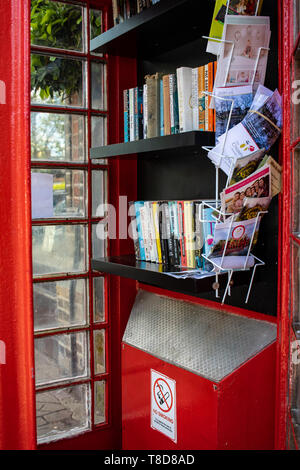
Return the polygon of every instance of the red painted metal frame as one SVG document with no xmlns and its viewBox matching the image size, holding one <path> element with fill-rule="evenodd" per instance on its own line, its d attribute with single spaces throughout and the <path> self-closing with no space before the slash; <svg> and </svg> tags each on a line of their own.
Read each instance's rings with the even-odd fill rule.
<svg viewBox="0 0 300 470">
<path fill-rule="evenodd" d="M 0 449 L 34 449 L 36 440 L 35 421 L 34 370 L 33 337 L 31 270 L 31 230 L 30 225 L 31 215 L 30 192 L 30 129 L 29 125 L 30 107 L 30 67 L 29 52 L 30 48 L 29 27 L 29 11 L 30 1 L 9 0 L 0 4 L 1 27 L 0 32 L 0 79 L 5 83 L 6 91 L 5 103 L 0 104 L 1 154 L 0 188 L 2 208 L 0 218 L 2 228 L 0 239 L 1 258 L 0 273 L 0 338 L 6 344 L 6 364 L 0 364 Z"/>
<path fill-rule="evenodd" d="M 292 117 L 291 112 L 291 101 L 292 91 L 291 84 L 293 80 L 294 69 L 293 58 L 300 40 L 300 33 L 295 42 L 293 38 L 294 0 L 284 0 L 278 2 L 281 15 L 280 54 L 280 78 L 283 100 L 283 127 L 281 148 L 283 173 L 282 180 L 282 225 L 280 250 L 281 256 L 281 263 L 279 277 L 281 281 L 280 290 L 280 305 L 278 321 L 277 375 L 276 400 L 276 412 L 275 443 L 276 449 L 283 450 L 287 448 L 287 432 L 289 416 L 288 408 L 289 380 L 289 367 L 290 343 L 292 327 L 291 310 L 291 242 L 296 242 L 299 246 L 299 240 L 294 237 L 291 232 L 292 218 L 292 198 L 293 194 L 292 173 L 292 162 L 291 153 L 299 142 L 299 137 L 291 142 Z"/>
<path fill-rule="evenodd" d="M 34 283 L 83 278 L 88 280 L 89 302 L 89 318 L 87 326 L 77 327 L 70 329 L 61 329 L 36 334 L 38 338 L 59 334 L 68 334 L 78 331 L 89 331 L 89 352 L 90 378 L 74 381 L 70 381 L 51 386 L 38 387 L 37 391 L 45 391 L 83 383 L 89 383 L 91 387 L 91 418 L 92 426 L 91 431 L 87 431 L 82 435 L 45 444 L 39 445 L 40 449 L 76 448 L 95 449 L 113 447 L 116 439 L 111 420 L 111 404 L 113 400 L 111 394 L 111 377 L 112 369 L 110 360 L 112 339 L 110 326 L 108 284 L 106 275 L 93 272 L 91 267 L 92 247 L 92 226 L 103 219 L 92 216 L 92 207 L 91 200 L 92 196 L 91 187 L 92 170 L 105 170 L 109 173 L 109 166 L 94 164 L 89 157 L 87 162 L 76 163 L 72 162 L 32 162 L 32 168 L 74 168 L 87 170 L 87 183 L 88 199 L 87 218 L 75 219 L 59 219 L 37 220 L 33 221 L 33 225 L 46 225 L 85 224 L 88 229 L 88 247 L 89 257 L 87 273 L 52 276 L 46 276 L 34 279 Z M 32 45 L 31 52 L 82 58 L 87 61 L 87 82 L 88 86 L 87 107 L 82 108 L 35 105 L 31 107 L 32 111 L 66 113 L 85 115 L 87 119 L 87 148 L 91 148 L 91 116 L 103 116 L 109 119 L 109 112 L 105 110 L 97 110 L 91 109 L 90 65 L 91 61 L 107 64 L 107 56 L 100 57 L 89 52 L 77 52 L 57 50 Z M 94 323 L 93 292 L 93 279 L 97 277 L 104 277 L 105 299 L 105 321 L 100 323 Z M 105 330 L 105 351 L 106 373 L 94 375 L 94 331 Z M 94 383 L 98 381 L 104 381 L 106 390 L 105 409 L 106 423 L 94 424 Z M 80 3 L 86 7 L 86 14 L 88 22 L 90 8 L 101 9 L 105 30 L 107 26 L 108 6 L 109 2 L 86 0 Z M 90 40 L 90 34 L 89 27 L 87 27 L 87 45 Z M 107 250 L 109 250 L 109 241 L 107 241 Z M 85 434 L 89 436 L 87 440 Z M 94 435 L 98 435 L 95 440 Z"/>
</svg>

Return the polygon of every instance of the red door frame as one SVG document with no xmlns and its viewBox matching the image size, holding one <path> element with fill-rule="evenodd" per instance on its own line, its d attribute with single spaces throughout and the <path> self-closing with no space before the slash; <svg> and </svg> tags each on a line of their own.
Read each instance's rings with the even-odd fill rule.
<svg viewBox="0 0 300 470">
<path fill-rule="evenodd" d="M 33 330 L 32 311 L 31 232 L 30 169 L 30 48 L 30 29 L 29 22 L 30 0 L 9 0 L 0 4 L 1 25 L 0 32 L 0 79 L 3 83 L 0 104 L 0 118 L 1 140 L 0 156 L 1 160 L 0 184 L 1 204 L 0 220 L 2 228 L 0 239 L 1 260 L 0 271 L 0 340 L 4 342 L 6 347 L 6 364 L 0 366 L 0 449 L 34 449 L 36 440 L 35 419 Z"/>
<path fill-rule="evenodd" d="M 34 449 L 36 445 L 35 412 L 32 304 L 30 180 L 30 132 L 29 125 L 30 103 L 30 66 L 29 61 L 30 53 L 29 22 L 30 0 L 9 0 L 0 4 L 2 23 L 0 31 L 0 79 L 4 84 L 6 93 L 0 95 L 1 157 L 1 195 L 2 209 L 0 218 L 3 229 L 0 239 L 1 254 L 0 329 L 0 339 L 6 345 L 6 364 L 0 366 L 0 449 Z M 289 293 L 290 251 L 289 247 L 290 213 L 282 209 L 282 222 L 280 250 L 281 255 L 280 268 L 281 283 L 279 316 L 277 402 L 276 448 L 284 450 L 286 434 L 286 401 L 289 343 Z M 290 153 L 290 77 L 288 73 L 281 73 L 281 90 L 283 94 L 284 124 L 282 141 L 283 186 L 281 207 L 291 208 L 290 185 L 291 180 Z M 109 74 L 109 81 L 115 77 L 117 94 L 110 88 L 110 94 L 115 96 L 111 115 L 120 119 L 109 123 L 109 143 L 120 141 L 122 134 L 121 122 L 122 90 L 136 84 L 135 67 L 126 68 L 132 71 L 131 77 L 122 75 L 123 59 L 117 58 L 110 61 L 114 75 Z M 135 291 L 135 284 L 131 281 L 112 277 L 109 282 L 116 293 L 111 303 L 111 314 L 114 319 L 113 332 L 120 341 Z M 136 160 L 132 160 L 131 164 L 117 159 L 112 164 L 112 175 L 114 186 L 111 202 L 122 194 L 130 194 L 134 199 L 136 192 Z M 291 45 L 290 36 L 291 0 L 278 0 L 280 49 L 279 70 L 289 70 Z M 118 365 L 114 380 L 114 386 L 120 384 L 120 351 L 115 351 L 111 360 Z M 111 245 L 111 255 L 123 252 L 125 241 L 115 240 Z M 113 414 L 118 421 L 121 412 L 119 394 L 116 393 Z M 88 440 L 89 432 L 83 440 Z M 124 173 L 128 176 L 127 182 Z"/>
<path fill-rule="evenodd" d="M 283 102 L 283 126 L 281 147 L 283 172 L 282 181 L 282 214 L 281 247 L 281 268 L 279 274 L 281 280 L 280 295 L 280 305 L 278 321 L 277 375 L 275 445 L 277 450 L 283 450 L 287 448 L 288 399 L 289 381 L 289 362 L 292 321 L 291 314 L 291 242 L 293 238 L 291 234 L 292 208 L 292 165 L 291 152 L 299 142 L 299 137 L 294 143 L 291 134 L 292 117 L 291 112 L 291 98 L 292 94 L 291 81 L 293 70 L 292 65 L 295 42 L 293 36 L 293 23 L 294 17 L 293 0 L 283 0 L 279 3 L 281 16 L 280 33 L 281 43 L 280 74 Z M 300 34 L 296 42 L 299 46 Z"/>
</svg>

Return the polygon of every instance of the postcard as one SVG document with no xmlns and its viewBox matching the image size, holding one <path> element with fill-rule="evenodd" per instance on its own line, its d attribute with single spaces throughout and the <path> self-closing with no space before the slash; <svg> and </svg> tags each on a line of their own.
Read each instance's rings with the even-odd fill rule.
<svg viewBox="0 0 300 470">
<path fill-rule="evenodd" d="M 223 33 L 223 38 L 224 42 L 220 48 L 220 54 L 215 82 L 215 87 L 226 86 L 234 86 L 246 84 L 253 84 L 255 91 L 259 84 L 264 84 L 268 57 L 268 51 L 271 33 L 269 17 L 226 15 Z"/>
<path fill-rule="evenodd" d="M 243 207 L 245 198 L 272 197 L 271 186 L 271 174 L 270 165 L 265 165 L 247 178 L 233 185 L 226 188 L 221 194 L 221 200 L 222 212 L 229 214 L 227 215 L 240 213 Z"/>
<path fill-rule="evenodd" d="M 240 222 L 232 222 L 229 220 L 224 223 L 218 223 L 215 227 L 214 240 L 212 250 L 209 256 L 210 259 L 225 256 L 243 256 L 247 255 L 251 242 L 253 236 L 252 247 L 257 243 L 258 233 L 260 222 L 260 218 L 257 219 L 253 219 Z"/>
<path fill-rule="evenodd" d="M 228 125 L 229 130 L 243 120 L 252 105 L 253 97 L 253 89 L 251 85 L 246 86 L 234 87 L 220 87 L 215 89 L 215 99 L 216 121 L 216 142 L 219 137 L 225 133 Z"/>
</svg>

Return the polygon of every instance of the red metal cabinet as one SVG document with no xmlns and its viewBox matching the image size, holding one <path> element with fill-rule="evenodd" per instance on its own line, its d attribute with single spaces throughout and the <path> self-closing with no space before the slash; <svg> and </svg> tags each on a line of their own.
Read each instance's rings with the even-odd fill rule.
<svg viewBox="0 0 300 470">
<path fill-rule="evenodd" d="M 140 291 L 131 314 L 123 340 L 122 353 L 122 361 L 123 449 L 172 449 L 274 449 L 274 398 L 275 376 L 275 350 L 276 326 L 272 323 L 222 312 L 188 302 L 184 302 Z M 151 378 L 151 369 L 176 383 L 173 401 L 177 442 L 151 426 L 152 403 L 155 392 Z M 206 373 L 207 377 L 199 375 L 199 371 Z M 192 366 L 198 373 L 191 371 Z M 184 336 L 189 344 L 184 343 Z M 190 354 L 194 349 L 195 355 Z"/>
</svg>

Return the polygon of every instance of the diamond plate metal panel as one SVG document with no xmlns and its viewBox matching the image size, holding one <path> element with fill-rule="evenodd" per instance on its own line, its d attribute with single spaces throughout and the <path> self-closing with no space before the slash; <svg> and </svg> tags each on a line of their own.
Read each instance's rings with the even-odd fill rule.
<svg viewBox="0 0 300 470">
<path fill-rule="evenodd" d="M 123 342 L 142 350 L 167 362 L 195 373 L 215 382 L 219 382 L 221 380 L 276 339 L 276 325 L 268 322 L 240 316 L 219 311 L 189 302 L 169 298 L 140 290 L 137 295 L 124 335 Z"/>
</svg>

